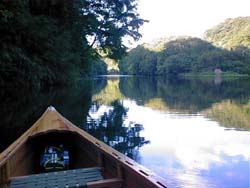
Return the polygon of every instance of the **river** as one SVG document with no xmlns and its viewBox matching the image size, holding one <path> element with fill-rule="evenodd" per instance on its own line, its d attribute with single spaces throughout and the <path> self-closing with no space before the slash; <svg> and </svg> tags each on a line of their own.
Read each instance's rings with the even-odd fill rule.
<svg viewBox="0 0 250 188">
<path fill-rule="evenodd" d="M 61 113 L 72 122 L 93 135 L 166 179 L 168 183 L 174 187 L 189 188 L 249 188 L 250 142 L 250 80 L 243 79 L 239 80 L 216 81 L 209 79 L 204 80 L 194 79 L 178 79 L 134 77 L 116 77 L 101 77 L 84 81 L 74 86 L 67 88 L 51 88 L 44 91 L 31 92 L 23 91 L 0 91 L 1 106 L 0 115 L 1 119 L 0 132 L 0 151 L 2 151 L 26 130 L 42 113 L 48 106 L 52 105 Z"/>
</svg>

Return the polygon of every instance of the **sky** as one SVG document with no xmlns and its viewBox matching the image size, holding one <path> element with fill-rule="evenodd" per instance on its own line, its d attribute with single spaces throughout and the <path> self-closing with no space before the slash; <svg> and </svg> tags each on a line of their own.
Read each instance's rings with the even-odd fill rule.
<svg viewBox="0 0 250 188">
<path fill-rule="evenodd" d="M 138 12 L 143 19 L 149 20 L 149 23 L 145 23 L 140 30 L 143 36 L 138 43 L 149 42 L 158 38 L 174 36 L 190 36 L 203 38 L 202 37 L 205 31 L 217 25 L 223 21 L 228 18 L 233 18 L 241 16 L 250 16 L 250 0 L 138 0 Z"/>
</svg>

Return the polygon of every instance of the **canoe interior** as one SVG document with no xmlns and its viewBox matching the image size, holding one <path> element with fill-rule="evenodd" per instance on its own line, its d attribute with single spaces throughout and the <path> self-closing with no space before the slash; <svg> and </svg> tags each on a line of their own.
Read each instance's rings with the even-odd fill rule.
<svg viewBox="0 0 250 188">
<path fill-rule="evenodd" d="M 96 139 L 84 131 L 75 126 L 58 113 L 57 111 L 48 109 L 38 121 L 15 142 L 0 155 L 0 187 L 9 188 L 9 182 L 12 178 L 34 174 L 40 173 L 40 158 L 46 146 L 58 146 L 62 144 L 65 149 L 69 151 L 69 169 L 74 169 L 96 167 L 100 167 L 102 170 L 102 176 L 106 179 L 110 179 L 115 178 L 122 179 L 122 188 L 137 188 L 141 187 L 146 188 L 164 188 L 168 187 L 166 181 L 138 164 L 124 155 L 106 145 L 102 142 Z"/>
<path fill-rule="evenodd" d="M 68 132 L 50 132 L 49 134 L 36 136 L 28 140 L 29 144 L 31 144 L 34 154 L 34 158 L 33 160 L 35 164 L 32 165 L 36 168 L 32 170 L 32 173 L 39 173 L 39 166 L 40 158 L 46 146 L 58 146 L 62 144 L 65 149 L 69 151 L 69 169 L 84 168 L 96 166 L 98 165 L 96 155 L 97 157 L 97 151 L 84 139 L 77 134 L 76 133 Z"/>
<path fill-rule="evenodd" d="M 63 143 L 64 148 L 69 151 L 69 156 L 70 160 L 69 165 L 69 169 L 83 168 L 101 166 L 98 163 L 98 148 L 93 145 L 78 134 L 73 132 L 59 131 L 54 131 L 48 133 L 35 136 L 27 139 L 27 141 L 12 155 L 8 161 L 8 164 L 10 168 L 10 177 L 21 176 L 32 174 L 41 173 L 40 166 L 40 158 L 46 146 L 58 146 Z M 106 167 L 105 170 L 104 176 L 113 176 L 117 175 L 113 173 L 113 169 L 110 174 Z M 108 164 L 111 164 L 112 159 Z M 109 168 L 113 166 L 111 165 Z"/>
</svg>

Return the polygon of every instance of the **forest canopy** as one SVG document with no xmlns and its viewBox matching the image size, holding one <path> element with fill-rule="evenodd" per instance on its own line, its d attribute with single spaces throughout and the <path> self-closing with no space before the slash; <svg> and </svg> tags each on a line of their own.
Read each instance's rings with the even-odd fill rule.
<svg viewBox="0 0 250 188">
<path fill-rule="evenodd" d="M 242 47 L 246 47 L 250 48 L 250 17 L 237 17 L 239 18 L 232 19 L 228 19 L 224 22 L 210 29 L 205 32 L 205 37 L 204 37 L 207 41 L 211 42 L 216 46 L 228 49 L 236 48 L 240 46 Z"/>
<path fill-rule="evenodd" d="M 122 43 L 122 37 L 129 36 L 136 40 L 141 36 L 138 30 L 145 20 L 141 19 L 137 13 L 137 5 L 136 0 L 75 0 L 71 1 L 65 0 L 2 0 L 0 3 L 0 52 L 0 87 L 31 86 L 35 86 L 53 84 L 61 84 L 88 74 L 98 74 L 106 72 L 106 66 L 100 59 L 98 52 L 102 52 L 106 56 L 115 59 L 121 58 L 125 53 L 127 48 Z"/>
<path fill-rule="evenodd" d="M 205 39 L 207 40 L 189 37 L 183 37 L 163 39 L 157 41 L 150 44 L 143 44 L 131 50 L 126 57 L 119 62 L 119 67 L 122 74 L 160 75 L 200 74 L 213 74 L 215 70 L 219 70 L 223 72 L 228 72 L 233 75 L 250 75 L 250 39 L 249 35 L 250 31 L 250 17 L 243 18 L 229 19 L 214 28 L 207 31 Z"/>
</svg>

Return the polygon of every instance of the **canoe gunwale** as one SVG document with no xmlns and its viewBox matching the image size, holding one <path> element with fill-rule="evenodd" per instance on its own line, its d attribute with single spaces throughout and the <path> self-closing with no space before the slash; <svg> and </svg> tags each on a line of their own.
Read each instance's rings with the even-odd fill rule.
<svg viewBox="0 0 250 188">
<path fill-rule="evenodd" d="M 86 140 L 91 145 L 96 148 L 98 155 L 99 156 L 103 155 L 116 163 L 117 167 L 117 172 L 118 178 L 122 179 L 123 171 L 136 175 L 140 179 L 147 182 L 147 184 L 152 185 L 150 187 L 166 188 L 166 187 L 170 188 L 166 180 L 160 177 L 154 173 L 118 151 L 112 148 L 83 130 L 73 124 L 53 108 L 49 107 L 37 121 L 20 137 L 12 144 L 2 153 L 0 155 L 0 168 L 7 164 L 9 158 L 18 151 L 18 149 L 22 147 L 22 145 L 31 140 L 37 137 L 51 133 L 66 133 L 75 134 Z M 50 115 L 55 124 L 51 124 L 57 126 L 51 127 L 46 124 L 46 127 L 43 123 L 47 121 L 46 119 Z M 38 127 L 42 125 L 42 128 Z"/>
</svg>

